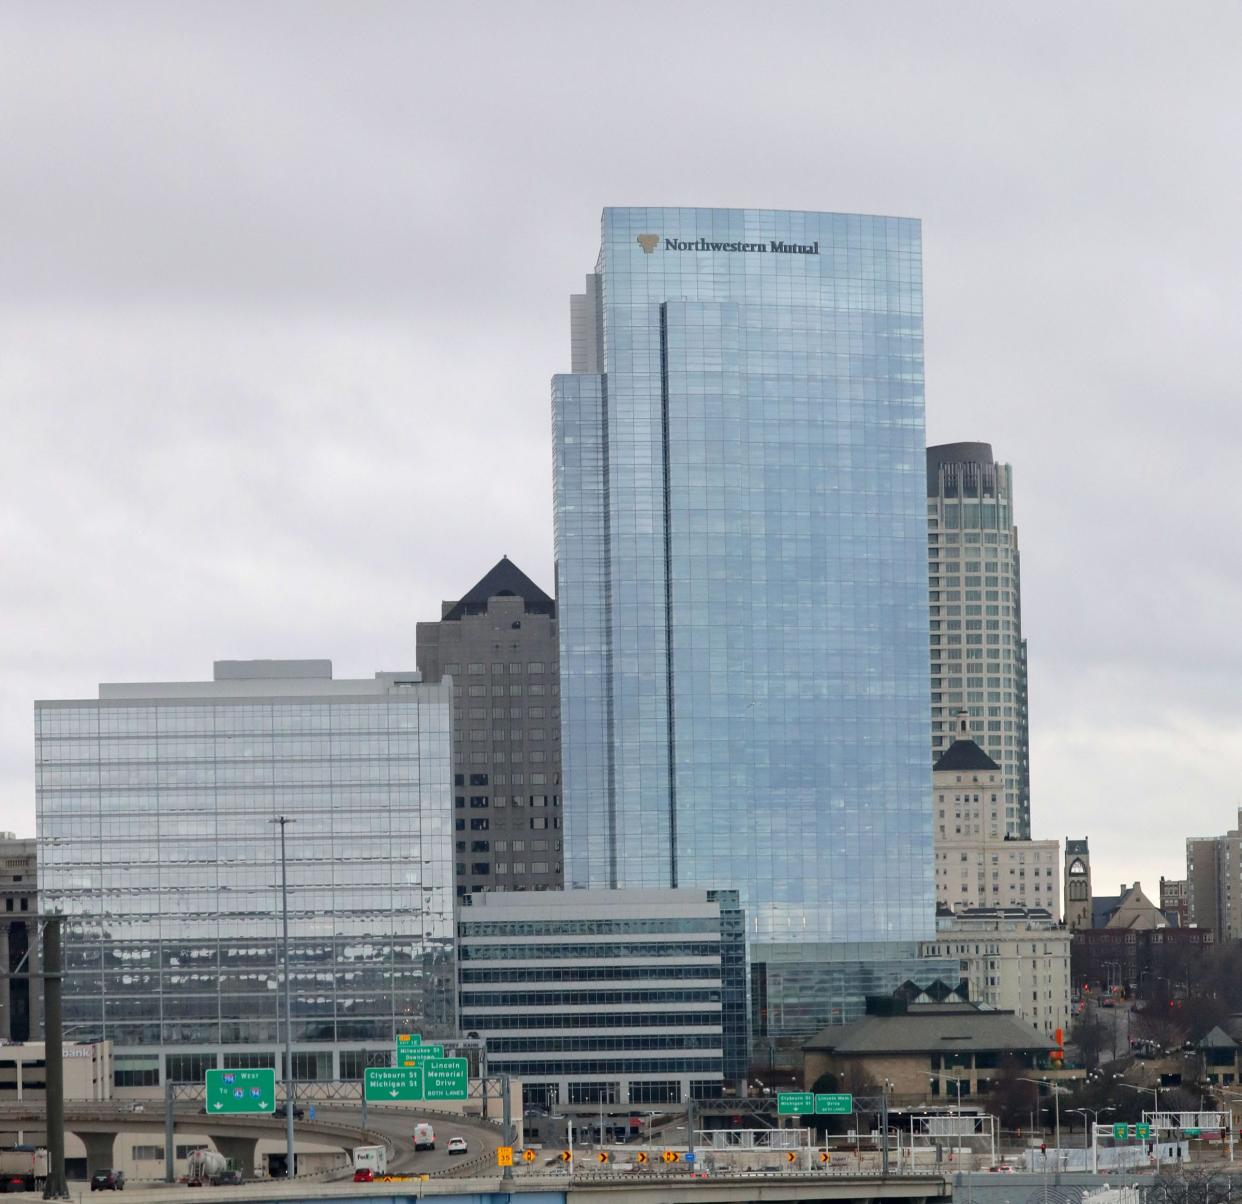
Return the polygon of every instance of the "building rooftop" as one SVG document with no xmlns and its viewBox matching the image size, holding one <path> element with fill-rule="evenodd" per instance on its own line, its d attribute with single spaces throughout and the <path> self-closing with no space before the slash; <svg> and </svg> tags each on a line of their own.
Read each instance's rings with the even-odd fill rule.
<svg viewBox="0 0 1242 1204">
<path fill-rule="evenodd" d="M 493 597 L 519 597 L 525 604 L 525 613 L 532 614 L 555 615 L 555 601 L 505 556 L 473 587 L 460 599 L 444 605 L 441 621 L 455 621 L 472 614 L 486 613 L 489 599 Z"/>
<path fill-rule="evenodd" d="M 808 1051 L 828 1052 L 840 1055 L 976 1052 L 1045 1052 L 1054 1048 L 1054 1044 L 1018 1019 L 1012 1011 L 987 1011 L 972 1003 L 946 1002 L 913 1005 L 892 1015 L 868 1015 L 849 1024 L 825 1028 L 803 1048 Z"/>
<path fill-rule="evenodd" d="M 991 758 L 972 740 L 957 739 L 951 744 L 934 764 L 933 771 L 999 771 L 999 765 Z"/>
</svg>

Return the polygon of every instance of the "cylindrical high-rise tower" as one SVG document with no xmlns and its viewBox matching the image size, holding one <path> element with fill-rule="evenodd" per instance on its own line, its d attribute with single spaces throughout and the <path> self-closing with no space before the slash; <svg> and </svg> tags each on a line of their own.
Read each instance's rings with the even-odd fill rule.
<svg viewBox="0 0 1242 1204">
<path fill-rule="evenodd" d="M 995 462 L 990 444 L 967 442 L 929 446 L 927 456 L 932 742 L 933 762 L 953 739 L 953 712 L 967 709 L 976 741 L 1003 769 L 1005 790 L 1005 830 L 1010 836 L 1030 838 L 1030 828 L 1026 642 L 1022 634 L 1018 532 L 1014 522 L 1011 466 Z"/>
</svg>

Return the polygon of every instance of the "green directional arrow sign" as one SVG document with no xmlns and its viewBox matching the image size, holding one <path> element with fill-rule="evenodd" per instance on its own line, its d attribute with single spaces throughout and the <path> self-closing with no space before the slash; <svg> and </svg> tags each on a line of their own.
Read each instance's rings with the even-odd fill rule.
<svg viewBox="0 0 1242 1204">
<path fill-rule="evenodd" d="M 421 1066 L 392 1068 L 366 1068 L 364 1087 L 365 1099 L 370 1102 L 392 1102 L 423 1099 L 423 1070 Z"/>
<path fill-rule="evenodd" d="M 205 1108 L 208 1114 L 239 1113 L 273 1113 L 276 1105 L 274 1069 L 254 1069 L 207 1070 L 205 1080 L 206 1095 Z"/>
<path fill-rule="evenodd" d="M 1151 1126 L 1147 1123 L 1139 1123 L 1134 1126 L 1136 1135 L 1139 1140 L 1146 1141 L 1151 1137 Z"/>
<path fill-rule="evenodd" d="M 422 1060 L 419 1067 L 423 1070 L 426 1100 L 463 1100 L 467 1098 L 468 1090 L 468 1064 L 466 1058 L 427 1058 Z"/>
<path fill-rule="evenodd" d="M 1130 1126 L 1125 1123 L 1114 1123 L 1113 1128 L 1113 1136 L 1115 1140 L 1128 1140 L 1130 1136 Z"/>
<path fill-rule="evenodd" d="M 810 1092 L 779 1092 L 777 1097 L 778 1115 L 796 1115 L 813 1114 L 815 1110 L 815 1095 Z"/>
<path fill-rule="evenodd" d="M 853 1095 L 848 1093 L 815 1094 L 815 1115 L 850 1115 L 853 1111 Z"/>
</svg>

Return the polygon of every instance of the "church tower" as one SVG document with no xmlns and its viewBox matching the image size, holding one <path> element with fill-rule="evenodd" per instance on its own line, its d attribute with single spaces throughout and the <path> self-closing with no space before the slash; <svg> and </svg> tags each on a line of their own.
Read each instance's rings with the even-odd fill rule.
<svg viewBox="0 0 1242 1204">
<path fill-rule="evenodd" d="M 1067 837 L 1064 843 L 1064 855 L 1065 861 L 1063 881 L 1065 885 L 1064 921 L 1068 930 L 1075 931 L 1092 928 L 1092 899 L 1088 839 L 1072 840 Z"/>
</svg>

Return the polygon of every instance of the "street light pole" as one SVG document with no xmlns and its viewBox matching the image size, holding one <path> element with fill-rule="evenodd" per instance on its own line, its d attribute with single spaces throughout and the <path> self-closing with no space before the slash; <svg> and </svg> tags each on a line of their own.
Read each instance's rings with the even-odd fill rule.
<svg viewBox="0 0 1242 1204">
<path fill-rule="evenodd" d="M 292 1058 L 292 1023 L 287 878 L 286 841 L 285 828 L 296 820 L 280 814 L 269 822 L 280 827 L 282 915 L 282 957 L 284 977 L 285 1041 L 285 1098 L 287 1151 L 286 1160 L 286 1177 L 292 1180 L 295 1176 L 294 1091 L 294 1080 Z"/>
</svg>

